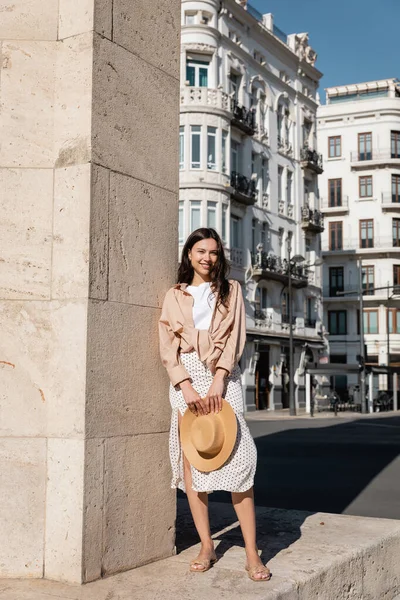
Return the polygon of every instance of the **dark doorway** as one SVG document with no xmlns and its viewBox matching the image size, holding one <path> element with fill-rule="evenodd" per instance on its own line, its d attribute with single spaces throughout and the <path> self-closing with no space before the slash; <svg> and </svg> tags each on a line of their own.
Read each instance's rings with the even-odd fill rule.
<svg viewBox="0 0 400 600">
<path fill-rule="evenodd" d="M 258 361 L 255 375 L 256 387 L 256 409 L 261 410 L 269 408 L 269 350 L 265 350 L 261 349 L 260 353 L 260 357 Z"/>
<path fill-rule="evenodd" d="M 289 347 L 282 347 L 281 352 L 285 358 L 282 365 L 282 408 L 289 408 L 289 383 L 290 373 L 289 369 L 290 365 L 289 351 Z"/>
<path fill-rule="evenodd" d="M 348 384 L 347 375 L 342 375 L 336 374 L 330 377 L 330 381 L 331 389 L 336 390 L 339 396 L 342 401 L 346 401 L 348 396 Z M 330 362 L 333 364 L 347 364 L 347 355 L 345 354 L 341 355 L 330 355 Z"/>
</svg>

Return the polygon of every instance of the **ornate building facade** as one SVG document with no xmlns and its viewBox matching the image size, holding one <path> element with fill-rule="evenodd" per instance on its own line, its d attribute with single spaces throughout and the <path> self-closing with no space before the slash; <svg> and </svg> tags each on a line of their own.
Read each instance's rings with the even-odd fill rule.
<svg viewBox="0 0 400 600">
<path fill-rule="evenodd" d="M 201 226 L 215 227 L 221 235 L 231 264 L 231 276 L 242 284 L 247 316 L 247 342 L 241 365 L 247 410 L 258 408 L 274 409 L 288 406 L 289 356 L 289 332 L 291 327 L 294 345 L 294 374 L 297 405 L 304 404 L 304 363 L 306 358 L 316 362 L 323 347 L 323 336 L 320 268 L 314 265 L 320 257 L 320 236 L 324 226 L 320 210 L 317 178 L 322 172 L 322 158 L 317 151 L 316 120 L 318 83 L 322 74 L 315 68 L 316 54 L 310 46 L 307 33 L 286 35 L 275 25 L 271 14 L 262 15 L 245 1 L 225 0 L 182 1 L 179 238 L 180 248 L 191 231 Z M 293 290 L 289 299 L 289 274 Z M 290 322 L 289 300 L 292 304 L 292 318 Z"/>
<path fill-rule="evenodd" d="M 324 260 L 324 304 L 326 328 L 329 332 L 331 362 L 355 364 L 360 353 L 360 311 L 359 296 L 349 293 L 363 288 L 363 323 L 367 363 L 374 367 L 375 375 L 373 379 L 374 395 L 381 389 L 391 388 L 391 380 L 383 373 L 379 374 L 379 366 L 400 366 L 400 81 L 391 79 L 327 88 L 327 104 L 318 108 L 318 142 L 325 153 L 324 172 L 320 180 L 321 206 L 325 219 L 325 230 L 322 237 L 322 248 Z M 358 383 L 357 374 L 336 378 L 336 387 L 345 395 L 348 388 Z"/>
</svg>

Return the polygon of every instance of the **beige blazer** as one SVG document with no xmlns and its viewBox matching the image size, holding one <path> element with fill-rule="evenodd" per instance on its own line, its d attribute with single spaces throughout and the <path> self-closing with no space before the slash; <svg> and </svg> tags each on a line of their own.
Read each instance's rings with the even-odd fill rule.
<svg viewBox="0 0 400 600">
<path fill-rule="evenodd" d="M 218 298 L 216 298 L 215 308 L 209 330 L 195 330 L 192 313 L 194 298 L 186 289 L 188 284 L 183 283 L 177 284 L 168 290 L 164 300 L 161 317 L 159 321 L 159 334 L 160 352 L 162 363 L 167 370 L 171 382 L 173 386 L 190 377 L 180 360 L 180 353 L 196 351 L 201 361 L 205 363 L 213 374 L 219 366 L 230 373 L 241 357 L 246 339 L 245 308 L 240 284 L 234 280 L 229 280 L 230 291 L 227 308 L 222 305 L 216 309 Z"/>
</svg>

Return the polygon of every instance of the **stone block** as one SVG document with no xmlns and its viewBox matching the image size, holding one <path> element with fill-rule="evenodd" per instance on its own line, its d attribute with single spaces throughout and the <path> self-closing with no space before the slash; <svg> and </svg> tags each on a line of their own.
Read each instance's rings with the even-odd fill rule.
<svg viewBox="0 0 400 600">
<path fill-rule="evenodd" d="M 177 81 L 133 54 L 95 33 L 94 44 L 93 100 L 93 137 L 92 141 L 93 161 L 100 165 L 167 189 L 176 193 L 178 186 L 178 147 L 179 87 Z"/>
<path fill-rule="evenodd" d="M 363 567 L 363 600 L 390 600 L 396 596 L 400 591 L 399 547 L 399 532 L 393 536 L 389 535 L 382 539 L 378 544 L 372 545 L 364 551 L 362 569 Z"/>
<path fill-rule="evenodd" d="M 308 600 L 311 598 L 323 598 L 323 600 L 367 600 L 363 593 L 362 570 L 362 555 L 347 556 L 347 560 L 343 560 L 343 557 L 331 562 L 324 570 L 320 571 L 312 577 L 301 574 L 300 581 L 298 584 L 298 596 L 299 600 Z"/>
<path fill-rule="evenodd" d="M 0 435 L 29 436 L 48 435 L 79 437 L 84 435 L 84 421 L 86 362 L 86 339 L 87 301 L 82 300 L 74 302 L 0 302 L 1 335 L 0 340 L 0 382 L 1 418 Z"/>
<path fill-rule="evenodd" d="M 104 437 L 169 431 L 170 409 L 167 376 L 159 358 L 157 325 L 160 314 L 159 309 L 111 302 L 89 301 L 88 316 L 87 381 L 86 422 L 86 436 L 91 437 Z"/>
<path fill-rule="evenodd" d="M 110 171 L 97 165 L 92 165 L 91 192 L 90 247 L 89 270 L 89 298 L 106 300 L 108 296 L 108 273 L 109 219 L 109 201 Z"/>
<path fill-rule="evenodd" d="M 59 39 L 63 39 L 93 30 L 111 39 L 112 25 L 112 0 L 60 0 L 59 15 Z"/>
<path fill-rule="evenodd" d="M 77 164 L 84 164 L 89 162 L 91 157 L 91 144 L 92 92 L 93 32 L 88 32 L 58 42 L 57 60 L 55 78 L 55 137 L 54 162 L 57 169 Z"/>
<path fill-rule="evenodd" d="M 170 489 L 170 467 L 168 459 L 168 433 L 108 438 L 105 443 L 105 469 L 104 508 L 105 512 L 103 573 L 106 575 L 133 568 L 148 562 L 172 555 L 174 546 L 175 492 Z"/>
<path fill-rule="evenodd" d="M 2 43 L 1 86 L 1 133 L 0 162 L 1 166 L 16 167 L 54 167 L 54 115 L 53 111 L 54 101 L 54 82 L 57 42 L 41 41 L 14 41 Z"/>
<path fill-rule="evenodd" d="M 0 299 L 41 299 L 50 298 L 51 252 L 52 236 L 53 174 L 51 170 L 41 169 L 22 170 L 18 169 L 0 169 L 0 237 L 1 241 L 0 258 Z"/>
<path fill-rule="evenodd" d="M 90 216 L 91 178 L 91 164 L 69 166 L 62 169 L 55 169 L 54 182 L 54 207 L 52 279 L 52 298 L 87 298 L 89 288 L 89 238 Z"/>
<path fill-rule="evenodd" d="M 176 217 L 178 206 L 178 199 L 175 194 L 127 176 L 112 173 L 110 183 L 109 234 L 110 238 L 109 261 L 109 299 L 113 301 L 161 307 L 166 290 L 174 283 L 171 274 L 176 272 L 178 265 L 176 258 L 176 248 L 178 244 L 178 235 Z"/>
<path fill-rule="evenodd" d="M 137 0 L 133 2 L 129 0 L 114 0 L 113 7 L 113 41 L 153 65 L 177 79 L 179 78 L 180 34 L 181 7 L 180 2 L 168 0 L 158 0 L 157 9 L 149 10 L 148 0 Z"/>
<path fill-rule="evenodd" d="M 84 455 L 84 440 L 49 438 L 48 442 L 47 465 L 46 520 L 45 547 L 45 567 L 44 576 L 48 579 L 54 579 L 71 583 L 82 583 L 82 543 L 83 509 Z"/>
<path fill-rule="evenodd" d="M 0 39 L 7 40 L 57 40 L 58 10 L 57 3 L 53 0 L 8 0 L 1 2 Z"/>
<path fill-rule="evenodd" d="M 84 496 L 83 547 L 83 572 L 82 576 L 84 584 L 102 577 L 101 566 L 102 568 L 102 559 L 104 550 L 103 545 L 103 533 L 104 511 L 103 503 L 104 483 L 104 439 L 86 439 L 85 446 Z"/>
<path fill-rule="evenodd" d="M 43 577 L 43 544 L 45 509 L 46 464 L 46 440 L 41 438 L 33 439 L 16 438 L 14 439 L 0 439 L 0 480 L 1 500 L 0 521 L 1 537 L 3 541 L 0 545 L 0 577 Z"/>
</svg>

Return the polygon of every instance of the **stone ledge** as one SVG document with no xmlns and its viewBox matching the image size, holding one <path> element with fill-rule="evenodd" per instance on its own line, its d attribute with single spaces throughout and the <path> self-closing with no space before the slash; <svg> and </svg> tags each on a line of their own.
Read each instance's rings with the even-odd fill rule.
<svg viewBox="0 0 400 600">
<path fill-rule="evenodd" d="M 203 600 L 215 598 L 249 600 L 395 600 L 400 592 L 400 521 L 263 508 L 257 508 L 258 542 L 264 558 L 274 575 L 270 582 L 257 584 L 249 580 L 244 571 L 244 549 L 239 529 L 231 506 L 220 503 L 210 503 L 211 523 L 219 560 L 209 572 L 202 574 L 188 573 L 188 561 L 196 555 L 198 548 L 192 545 L 194 537 L 193 527 L 186 503 L 183 499 L 179 504 L 178 531 L 185 531 L 177 539 L 178 555 L 84 586 L 69 586 L 54 582 L 39 580 L 0 580 L 0 600 L 110 600 L 174 600 L 178 599 Z"/>
</svg>

